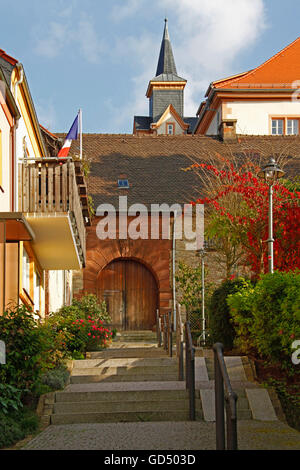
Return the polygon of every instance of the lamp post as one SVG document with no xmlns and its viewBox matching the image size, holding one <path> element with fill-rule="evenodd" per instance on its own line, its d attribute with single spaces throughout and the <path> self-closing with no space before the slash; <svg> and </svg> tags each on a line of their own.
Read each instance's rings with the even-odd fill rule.
<svg viewBox="0 0 300 470">
<path fill-rule="evenodd" d="M 199 253 L 201 257 L 201 272 L 202 270 L 201 276 L 202 286 L 201 290 L 202 294 L 202 303 L 201 307 L 202 313 L 202 333 L 201 337 L 204 344 L 206 343 L 206 329 L 205 308 L 205 263 L 204 258 L 206 253 L 205 248 L 199 250 Z M 204 245 L 205 247 L 205 242 Z"/>
<path fill-rule="evenodd" d="M 210 252 L 211 252 L 215 251 L 213 239 L 207 239 L 209 240 L 204 240 L 203 248 L 198 250 L 196 255 L 201 257 L 201 284 L 202 301 L 201 305 L 202 317 L 202 333 L 200 337 L 200 338 L 205 346 L 206 342 L 206 335 L 207 331 L 206 328 L 205 305 L 205 256 Z"/>
<path fill-rule="evenodd" d="M 268 218 L 269 222 L 268 231 L 268 262 L 269 272 L 272 273 L 274 272 L 274 260 L 273 245 L 274 241 L 273 234 L 273 186 L 275 182 L 279 179 L 285 175 L 284 171 L 278 166 L 273 157 L 270 157 L 269 161 L 262 170 L 258 173 L 258 177 L 265 180 L 269 187 L 269 201 Z"/>
</svg>

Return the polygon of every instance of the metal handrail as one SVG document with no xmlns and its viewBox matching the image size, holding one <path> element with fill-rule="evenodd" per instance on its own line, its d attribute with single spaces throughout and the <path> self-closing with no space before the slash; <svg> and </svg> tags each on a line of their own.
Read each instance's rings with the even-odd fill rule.
<svg viewBox="0 0 300 470">
<path fill-rule="evenodd" d="M 194 421 L 196 419 L 195 406 L 195 349 L 193 345 L 192 340 L 191 329 L 190 322 L 185 322 L 185 345 L 186 367 L 186 389 L 189 390 L 189 414 L 190 420 Z"/>
<path fill-rule="evenodd" d="M 162 345 L 162 330 L 161 319 L 159 314 L 159 310 L 157 308 L 156 315 L 156 323 L 157 341 L 158 347 L 161 347 Z"/>
<path fill-rule="evenodd" d="M 178 303 L 176 303 L 176 353 L 178 360 L 178 380 L 183 382 L 184 378 L 184 344 L 184 330 L 182 321 L 181 316 L 181 305 Z"/>
<path fill-rule="evenodd" d="M 167 314 L 163 314 L 162 318 L 163 322 L 163 346 L 165 351 L 168 351 L 168 331 L 167 318 Z"/>
<path fill-rule="evenodd" d="M 168 332 L 167 328 L 166 314 L 162 314 L 160 315 L 159 311 L 157 308 L 156 319 L 156 323 L 157 341 L 158 347 L 163 347 L 163 349 L 167 351 L 168 349 Z"/>
<path fill-rule="evenodd" d="M 160 315 L 157 309 L 156 319 L 157 317 L 156 325 L 157 337 L 157 341 L 158 347 L 162 347 L 168 354 L 171 358 L 173 355 L 173 329 L 172 312 L 170 312 Z"/>
<path fill-rule="evenodd" d="M 173 355 L 173 325 L 172 316 L 172 312 L 169 312 L 168 315 L 168 326 L 167 324 L 168 330 L 168 353 L 171 358 Z"/>
<path fill-rule="evenodd" d="M 225 426 L 224 403 L 225 401 L 227 436 L 227 450 L 237 450 L 238 446 L 237 437 L 237 395 L 232 389 L 224 358 L 224 349 L 223 344 L 217 343 L 213 345 L 214 355 L 215 385 L 215 398 L 216 420 L 216 446 L 217 450 L 225 450 Z"/>
</svg>

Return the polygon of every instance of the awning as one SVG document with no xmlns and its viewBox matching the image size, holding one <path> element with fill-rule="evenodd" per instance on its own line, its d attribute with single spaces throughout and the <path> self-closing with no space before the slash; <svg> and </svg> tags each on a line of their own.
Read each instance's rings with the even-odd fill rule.
<svg viewBox="0 0 300 470">
<path fill-rule="evenodd" d="M 78 251 L 78 247 L 74 235 L 69 213 L 25 213 L 24 215 L 35 235 L 35 239 L 31 244 L 42 268 L 46 270 L 78 270 L 82 268 L 80 257 Z"/>
<path fill-rule="evenodd" d="M 24 241 L 33 241 L 35 238 L 35 234 L 34 232 L 26 220 L 23 214 L 19 212 L 0 212 L 0 222 L 5 222 L 5 241 L 9 242 Z"/>
</svg>

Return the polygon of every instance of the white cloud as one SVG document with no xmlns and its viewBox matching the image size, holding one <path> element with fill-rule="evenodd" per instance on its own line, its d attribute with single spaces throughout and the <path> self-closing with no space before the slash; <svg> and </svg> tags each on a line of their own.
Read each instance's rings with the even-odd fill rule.
<svg viewBox="0 0 300 470">
<path fill-rule="evenodd" d="M 208 0 L 195 1 L 191 0 L 161 0 L 162 8 L 171 7 L 176 19 L 176 25 L 169 27 L 176 32 L 177 39 L 180 45 L 175 50 L 175 59 L 180 69 L 189 82 L 186 91 L 187 96 L 186 109 L 187 114 L 195 113 L 200 102 L 201 97 L 211 81 L 245 70 L 232 70 L 233 63 L 241 53 L 254 44 L 266 26 L 264 4 L 263 0 Z"/>
<path fill-rule="evenodd" d="M 78 50 L 83 58 L 88 62 L 93 64 L 98 63 L 104 50 L 104 46 L 96 31 L 93 20 L 90 16 L 83 11 L 79 13 L 79 18 L 75 19 L 73 12 L 73 5 L 59 13 L 57 20 L 50 22 L 47 35 L 43 35 L 40 29 L 35 31 L 35 52 L 39 55 L 51 59 L 58 57 L 70 44 L 73 44 L 73 50 Z"/>
<path fill-rule="evenodd" d="M 194 116 L 208 86 L 211 81 L 244 71 L 242 70 L 233 70 L 233 64 L 239 55 L 254 44 L 265 28 L 265 21 L 264 0 L 200 0 L 152 0 L 152 8 L 161 9 L 163 15 L 170 11 L 169 31 L 178 74 L 188 80 L 185 92 L 185 116 Z M 155 73 L 158 56 L 160 41 L 152 35 L 144 33 L 143 38 L 122 38 L 124 50 L 126 45 L 128 56 L 134 55 L 134 61 L 139 64 L 138 73 L 133 80 L 134 85 L 133 95 L 123 109 L 118 108 L 118 114 L 116 118 L 116 124 L 126 123 L 126 119 L 133 119 L 134 114 L 148 114 L 148 100 L 144 97 L 148 82 Z M 127 17 L 135 13 L 134 7 L 136 2 L 133 0 L 125 3 L 123 12 Z M 153 56 L 157 50 L 157 56 Z"/>
<path fill-rule="evenodd" d="M 83 56 L 88 62 L 93 63 L 98 63 L 102 54 L 105 49 L 103 42 L 99 39 L 92 20 L 90 17 L 83 13 L 79 22 L 78 29 L 75 34 L 73 31 L 74 39 L 78 41 L 80 50 Z"/>
<path fill-rule="evenodd" d="M 51 22 L 49 26 L 49 31 L 47 36 L 42 38 L 36 38 L 35 51 L 38 55 L 51 59 L 52 59 L 58 56 L 64 46 L 66 46 L 69 41 L 70 37 L 70 32 L 67 25 L 56 22 Z"/>
<path fill-rule="evenodd" d="M 35 106 L 39 122 L 45 127 L 51 131 L 52 130 L 56 128 L 57 120 L 56 110 L 52 100 L 39 100 L 41 101 L 37 101 Z"/>
<path fill-rule="evenodd" d="M 116 22 L 122 21 L 136 13 L 142 6 L 143 0 L 122 0 L 122 4 L 114 5 L 112 9 L 111 16 L 112 19 Z"/>
<path fill-rule="evenodd" d="M 131 80 L 131 84 L 128 84 L 128 88 L 131 92 L 128 95 L 128 101 L 121 105 L 114 106 L 111 100 L 107 100 L 105 104 L 108 113 L 110 130 L 106 132 L 114 132 L 114 129 L 127 127 L 128 132 L 132 132 L 133 126 L 133 119 L 134 115 L 148 115 L 149 105 L 146 95 L 147 88 L 149 81 L 155 74 L 158 58 L 153 53 L 153 46 L 154 44 L 158 54 L 160 44 L 156 44 L 156 39 L 152 34 L 145 33 L 138 38 L 133 36 L 123 37 L 116 42 L 111 54 L 116 57 L 122 57 L 123 60 L 134 62 L 133 67 L 135 73 Z"/>
</svg>

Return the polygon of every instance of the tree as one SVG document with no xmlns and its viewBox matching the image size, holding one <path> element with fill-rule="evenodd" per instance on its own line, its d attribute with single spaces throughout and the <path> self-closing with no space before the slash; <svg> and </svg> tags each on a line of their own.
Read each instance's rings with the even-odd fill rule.
<svg viewBox="0 0 300 470">
<path fill-rule="evenodd" d="M 197 203 L 205 204 L 210 216 L 206 232 L 213 235 L 223 246 L 223 252 L 226 244 L 231 246 L 231 250 L 227 254 L 227 277 L 230 266 L 230 255 L 235 254 L 235 258 L 240 262 L 249 266 L 256 276 L 267 271 L 268 264 L 267 251 L 268 225 L 268 187 L 266 183 L 256 177 L 257 167 L 249 160 L 238 168 L 233 162 L 223 159 L 225 164 L 221 169 L 212 164 L 200 163 L 194 163 L 190 168 L 196 168 L 202 171 L 202 180 L 206 181 L 206 196 L 198 199 Z M 274 186 L 273 209 L 275 243 L 274 241 L 275 269 L 282 271 L 286 271 L 300 267 L 300 211 L 299 200 L 300 192 L 294 189 L 290 190 L 285 185 L 278 183 Z"/>
</svg>

